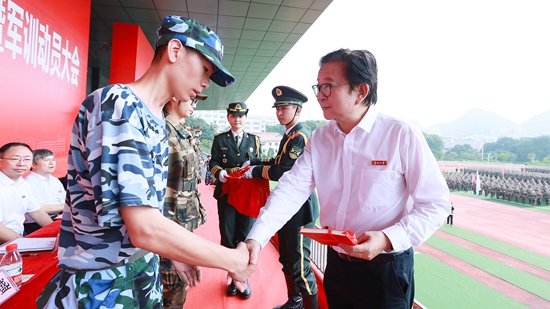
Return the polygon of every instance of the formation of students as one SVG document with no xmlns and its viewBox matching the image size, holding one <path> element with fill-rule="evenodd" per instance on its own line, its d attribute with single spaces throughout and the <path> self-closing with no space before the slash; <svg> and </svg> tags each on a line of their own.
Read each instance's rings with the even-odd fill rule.
<svg viewBox="0 0 550 309">
<path fill-rule="evenodd" d="M 108 86 L 94 91 L 83 102 L 73 125 L 65 188 L 60 188 L 52 175 L 56 159 L 50 151 L 32 150 L 23 143 L 9 143 L 0 149 L 1 214 L 0 242 L 24 236 L 25 213 L 40 226 L 48 225 L 63 206 L 58 253 L 60 271 L 47 285 L 37 301 L 37 308 L 180 308 L 184 306 L 188 286 L 200 284 L 203 267 L 219 268 L 228 272 L 231 284 L 223 288 L 228 296 L 251 297 L 253 288 L 247 283 L 258 262 L 258 253 L 275 233 L 279 233 L 281 262 L 289 298 L 277 308 L 318 308 L 317 285 L 309 264 L 311 240 L 299 233 L 300 227 L 312 227 L 319 217 L 321 225 L 354 232 L 359 240 L 357 246 L 339 245 L 329 249 L 324 283 L 329 308 L 411 308 L 414 297 L 413 246 L 420 244 L 439 228 L 451 209 L 446 183 L 420 130 L 377 110 L 377 65 L 374 56 L 366 50 L 339 49 L 321 58 L 317 82 L 312 88 L 328 122 L 312 133 L 300 124 L 300 114 L 308 96 L 288 86 L 276 86 L 272 91 L 277 119 L 286 130 L 275 158 L 261 158 L 260 138 L 243 130 L 249 110 L 245 102 L 231 102 L 227 108 L 227 117 L 232 129 L 215 136 L 208 162 L 208 184 L 215 183 L 214 196 L 217 200 L 221 245 L 191 233 L 195 228 L 206 222 L 207 216 L 199 198 L 200 169 L 205 165 L 196 137 L 201 133 L 184 122 L 200 101 L 207 98 L 200 93 L 213 82 L 222 87 L 230 86 L 236 79 L 222 64 L 223 46 L 218 36 L 205 25 L 195 20 L 167 15 L 158 30 L 154 58 L 147 72 L 135 82 Z M 257 219 L 240 213 L 229 201 L 230 193 L 222 189 L 233 172 L 241 172 L 244 179 L 260 178 L 279 182 Z M 21 177 L 33 169 L 28 182 Z"/>
</svg>

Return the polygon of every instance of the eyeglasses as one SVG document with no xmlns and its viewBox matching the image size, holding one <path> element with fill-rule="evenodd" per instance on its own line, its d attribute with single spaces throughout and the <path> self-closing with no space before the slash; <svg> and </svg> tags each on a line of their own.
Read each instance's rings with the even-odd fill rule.
<svg viewBox="0 0 550 309">
<path fill-rule="evenodd" d="M 8 160 L 15 164 L 19 163 L 20 162 L 24 162 L 22 163 L 28 164 L 32 163 L 32 159 L 30 158 L 24 158 L 15 157 L 11 158 L 2 158 L 0 159 Z"/>
<path fill-rule="evenodd" d="M 324 83 L 326 84 L 314 85 L 312 87 L 313 91 L 315 96 L 316 96 L 321 92 L 324 96 L 329 97 L 331 94 L 331 88 L 334 87 L 350 84 L 348 83 L 340 83 L 336 84 Z"/>
<path fill-rule="evenodd" d="M 199 100 L 196 98 L 191 99 L 192 101 L 191 100 L 191 105 L 195 105 L 196 106 L 197 105 Z"/>
</svg>

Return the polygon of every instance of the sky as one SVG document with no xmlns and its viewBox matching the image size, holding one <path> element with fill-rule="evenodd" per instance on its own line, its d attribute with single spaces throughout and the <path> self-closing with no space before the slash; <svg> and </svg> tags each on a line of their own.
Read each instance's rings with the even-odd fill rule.
<svg viewBox="0 0 550 309">
<path fill-rule="evenodd" d="M 323 55 L 340 48 L 366 49 L 373 53 L 378 62 L 378 101 L 376 106 L 382 111 L 407 121 L 415 120 L 426 127 L 442 122 L 452 121 L 473 108 L 486 109 L 519 124 L 538 114 L 550 110 L 550 9 L 550 1 L 544 0 L 504 1 L 483 0 L 443 1 L 428 0 L 408 1 L 334 0 L 329 6 L 255 91 L 246 102 L 251 114 L 274 115 L 272 89 L 278 85 L 290 86 L 304 93 L 309 99 L 302 109 L 302 120 L 325 119 L 310 86 L 317 84 L 318 62 Z"/>
</svg>

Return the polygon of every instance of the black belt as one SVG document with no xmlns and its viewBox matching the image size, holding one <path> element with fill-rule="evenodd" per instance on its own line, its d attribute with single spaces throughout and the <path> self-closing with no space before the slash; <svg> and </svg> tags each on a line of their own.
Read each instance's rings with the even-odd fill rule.
<svg viewBox="0 0 550 309">
<path fill-rule="evenodd" d="M 196 190 L 197 186 L 197 182 L 196 180 L 192 180 L 190 181 L 183 181 L 181 184 L 180 191 L 192 191 Z"/>
<path fill-rule="evenodd" d="M 396 255 L 392 254 L 380 254 L 370 260 L 354 257 L 351 256 L 343 253 L 337 252 L 338 256 L 344 260 L 348 261 L 349 262 L 358 262 L 365 263 L 363 262 L 380 263 L 385 263 L 393 261 L 395 261 L 397 256 L 401 255 L 399 254 Z M 402 254 L 405 252 L 401 253 Z"/>
</svg>

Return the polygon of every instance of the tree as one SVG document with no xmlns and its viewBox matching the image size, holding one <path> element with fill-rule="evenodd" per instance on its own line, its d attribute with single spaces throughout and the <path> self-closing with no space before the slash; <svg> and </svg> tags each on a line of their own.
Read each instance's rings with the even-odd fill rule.
<svg viewBox="0 0 550 309">
<path fill-rule="evenodd" d="M 536 157 L 536 154 L 534 153 L 529 153 L 527 156 L 527 157 L 531 162 L 535 162 L 534 161 Z"/>
<path fill-rule="evenodd" d="M 201 139 L 200 144 L 201 142 L 201 147 L 203 151 L 203 152 L 210 153 L 211 153 L 212 146 L 213 142 L 214 141 L 210 140 Z"/>
<path fill-rule="evenodd" d="M 509 152 L 502 152 L 501 154 L 500 152 L 499 158 L 501 162 L 504 162 L 508 160 L 511 155 Z"/>
<path fill-rule="evenodd" d="M 283 135 L 284 135 L 285 130 L 285 126 L 278 124 L 276 125 L 266 125 L 266 132 L 280 133 L 278 134 Z"/>
<path fill-rule="evenodd" d="M 463 160 L 471 160 L 477 157 L 477 150 L 473 149 L 471 145 L 466 143 L 467 144 L 460 145 L 458 144 L 452 147 L 449 151 L 449 152 L 453 152 L 457 154 L 460 154 L 458 158 L 458 159 Z"/>
<path fill-rule="evenodd" d="M 311 132 L 313 132 L 315 129 L 324 124 L 328 122 L 325 120 L 306 120 L 308 121 L 303 121 L 302 123 L 306 129 L 307 129 Z"/>
<path fill-rule="evenodd" d="M 542 162 L 546 165 L 550 165 L 550 155 L 549 155 L 545 157 Z"/>
<path fill-rule="evenodd" d="M 275 152 L 273 148 L 269 148 L 267 153 L 266 158 L 271 158 L 275 157 Z"/>
<path fill-rule="evenodd" d="M 435 134 L 428 134 L 423 132 L 423 134 L 434 156 L 438 159 L 442 158 L 444 154 L 443 150 L 444 148 L 444 142 L 442 138 L 439 135 Z"/>
<path fill-rule="evenodd" d="M 214 135 L 216 134 L 217 130 L 217 126 L 214 124 L 208 124 L 204 119 L 192 116 L 190 117 L 185 119 L 186 123 L 187 123 L 192 127 L 197 125 L 201 127 L 202 131 L 202 134 L 200 138 L 201 140 L 201 145 L 203 140 L 208 140 L 213 141 Z M 210 147 L 209 150 L 207 151 L 210 151 Z M 207 148 L 202 148 L 205 149 Z"/>
<path fill-rule="evenodd" d="M 447 159 L 451 161 L 453 161 L 457 159 L 458 158 L 458 154 L 455 152 L 448 152 L 447 155 Z"/>
</svg>

